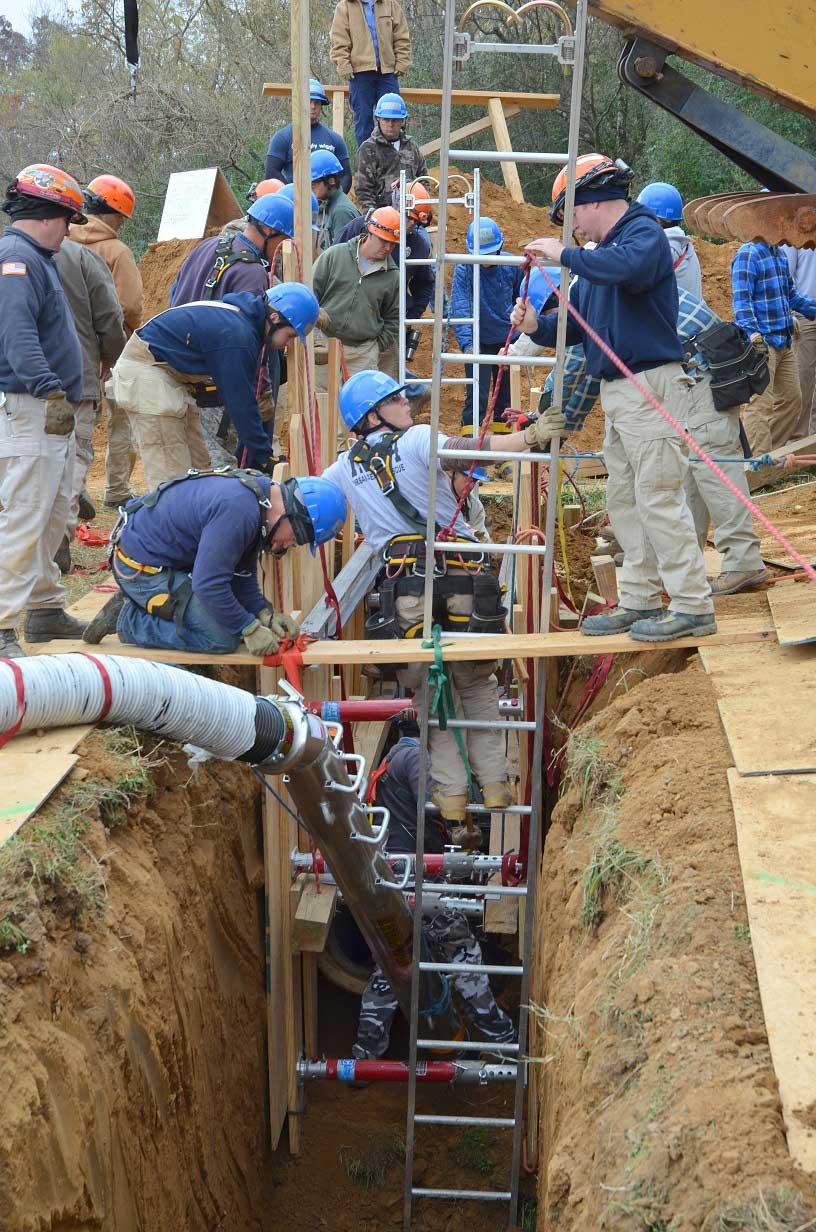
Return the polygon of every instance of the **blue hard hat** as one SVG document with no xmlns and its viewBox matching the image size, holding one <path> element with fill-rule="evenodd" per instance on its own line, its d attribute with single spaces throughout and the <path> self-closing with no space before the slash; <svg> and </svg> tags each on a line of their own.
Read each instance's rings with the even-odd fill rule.
<svg viewBox="0 0 816 1232">
<path fill-rule="evenodd" d="M 665 182 L 654 182 L 644 187 L 638 196 L 637 201 L 652 210 L 659 218 L 667 221 L 680 223 L 682 216 L 683 203 L 681 195 L 675 186 Z"/>
<path fill-rule="evenodd" d="M 346 426 L 353 430 L 370 410 L 374 410 L 383 401 L 403 392 L 407 386 L 400 384 L 393 378 L 377 370 L 364 370 L 353 375 L 343 384 L 339 396 L 339 409 Z"/>
<path fill-rule="evenodd" d="M 373 113 L 375 119 L 398 119 L 403 120 L 407 118 L 408 112 L 405 102 L 399 93 L 395 92 L 384 93 L 378 100 Z"/>
<path fill-rule="evenodd" d="M 320 149 L 312 152 L 310 161 L 312 182 L 319 180 L 331 175 L 340 175 L 343 169 L 340 161 L 335 154 L 327 150 Z"/>
<path fill-rule="evenodd" d="M 295 229 L 294 220 L 294 205 L 291 199 L 283 196 L 283 189 L 276 193 L 263 195 L 255 200 L 248 210 L 248 217 L 255 222 L 272 229 L 290 238 L 294 238 Z"/>
<path fill-rule="evenodd" d="M 309 84 L 309 98 L 313 101 L 318 101 L 322 104 L 328 104 L 329 100 L 326 94 L 321 82 L 315 78 L 311 78 Z"/>
<path fill-rule="evenodd" d="M 289 183 L 279 190 L 276 196 L 287 198 L 294 203 L 295 199 L 295 187 L 293 183 Z M 319 206 L 319 203 L 316 196 L 312 192 L 311 197 L 312 218 L 313 222 L 312 230 L 317 231 L 320 230 L 316 224 Z"/>
<path fill-rule="evenodd" d="M 485 482 L 489 480 L 489 474 L 486 468 L 482 467 L 476 467 L 471 474 L 471 478 L 477 482 Z"/>
<path fill-rule="evenodd" d="M 549 298 L 554 294 L 553 290 L 547 281 L 541 269 L 535 266 L 531 270 L 527 292 L 528 298 L 536 310 L 540 311 Z M 560 284 L 560 266 L 547 266 L 543 268 L 557 288 Z"/>
<path fill-rule="evenodd" d="M 504 242 L 504 237 L 500 227 L 491 217 L 481 217 L 479 231 L 479 250 L 482 255 L 496 254 L 501 248 Z M 474 240 L 474 223 L 471 223 L 467 229 L 466 238 L 466 244 L 469 253 L 473 253 L 475 249 Z"/>
<path fill-rule="evenodd" d="M 328 480 L 313 475 L 295 478 L 301 501 L 308 513 L 314 530 L 314 540 L 310 547 L 313 556 L 317 547 L 333 539 L 342 529 L 346 521 L 347 511 L 346 499 L 340 488 Z"/>
<path fill-rule="evenodd" d="M 319 305 L 316 297 L 312 291 L 301 283 L 293 282 L 284 282 L 276 285 L 265 292 L 268 307 L 278 313 L 296 332 L 302 342 L 316 324 L 319 312 Z"/>
</svg>

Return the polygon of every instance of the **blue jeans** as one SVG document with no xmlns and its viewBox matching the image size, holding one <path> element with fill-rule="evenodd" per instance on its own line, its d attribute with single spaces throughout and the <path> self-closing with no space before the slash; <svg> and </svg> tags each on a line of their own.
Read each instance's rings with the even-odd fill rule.
<svg viewBox="0 0 816 1232">
<path fill-rule="evenodd" d="M 374 128 L 373 108 L 382 95 L 391 92 L 399 93 L 399 82 L 396 74 L 384 74 L 378 71 L 366 71 L 354 75 L 349 82 L 349 101 L 353 114 L 356 141 L 358 148 L 370 137 Z"/>
<path fill-rule="evenodd" d="M 120 587 L 127 600 L 118 618 L 117 631 L 121 642 L 153 648 L 226 654 L 236 650 L 241 640 L 240 634 L 232 634 L 217 622 L 206 607 L 193 593 L 190 597 L 180 623 L 151 614 L 146 609 L 149 600 L 160 595 L 173 595 L 190 580 L 186 572 L 168 568 L 156 573 L 137 572 L 116 558 L 115 573 Z"/>
<path fill-rule="evenodd" d="M 499 369 L 492 365 L 465 365 L 466 376 L 471 377 L 475 368 L 478 379 L 478 394 L 479 424 L 483 423 L 494 385 Z M 494 423 L 503 423 L 502 414 L 510 405 L 510 381 L 509 368 L 502 375 L 501 384 L 492 417 Z M 464 406 L 462 412 L 462 426 L 470 426 L 473 422 L 473 386 L 467 386 Z M 482 354 L 498 354 L 504 343 L 492 343 L 480 342 Z"/>
</svg>

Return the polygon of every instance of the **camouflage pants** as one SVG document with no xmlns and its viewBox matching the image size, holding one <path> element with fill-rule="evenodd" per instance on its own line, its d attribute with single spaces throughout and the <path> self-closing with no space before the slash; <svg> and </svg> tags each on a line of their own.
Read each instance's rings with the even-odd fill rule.
<svg viewBox="0 0 816 1232">
<path fill-rule="evenodd" d="M 374 1059 L 383 1056 L 388 1048 L 391 1025 L 399 1005 L 380 968 L 376 966 L 362 994 L 357 1039 L 352 1051 L 357 1059 Z M 481 973 L 462 973 L 449 977 L 464 1006 L 468 1018 L 484 1039 L 493 1043 L 509 1043 L 515 1040 L 515 1030 L 509 1015 L 496 1003 L 487 976 Z M 465 917 L 457 910 L 440 910 L 423 924 L 423 933 L 434 961 L 477 964 L 482 962 L 481 949 Z"/>
</svg>

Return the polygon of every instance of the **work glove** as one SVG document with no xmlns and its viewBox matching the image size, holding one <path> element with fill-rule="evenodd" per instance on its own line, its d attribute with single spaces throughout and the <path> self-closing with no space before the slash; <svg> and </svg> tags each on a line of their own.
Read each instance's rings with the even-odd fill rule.
<svg viewBox="0 0 816 1232">
<path fill-rule="evenodd" d="M 549 444 L 553 436 L 560 435 L 566 427 L 566 420 L 560 407 L 551 406 L 544 412 L 524 430 L 524 438 L 527 445 L 531 448 L 537 448 L 544 451 Z"/>
<path fill-rule="evenodd" d="M 55 389 L 48 392 L 45 399 L 45 433 L 51 435 L 68 436 L 74 430 L 75 422 L 74 407 L 61 389 Z"/>
<path fill-rule="evenodd" d="M 266 422 L 275 418 L 276 404 L 271 391 L 267 391 L 258 398 L 258 403 L 261 421 Z"/>
<path fill-rule="evenodd" d="M 766 356 L 768 355 L 768 344 L 760 333 L 756 332 L 750 335 L 750 340 L 755 349 L 762 354 Z"/>
<path fill-rule="evenodd" d="M 331 324 L 331 318 L 328 312 L 324 309 L 320 307 L 316 323 L 316 327 L 325 333 Z"/>
<path fill-rule="evenodd" d="M 242 631 L 242 639 L 247 650 L 252 654 L 259 657 L 275 654 L 279 651 L 280 638 L 271 629 L 264 626 L 257 618 Z"/>
<path fill-rule="evenodd" d="M 287 614 L 275 611 L 272 607 L 265 607 L 258 615 L 258 619 L 263 626 L 270 629 L 280 640 L 297 638 L 299 631 L 299 627 L 296 621 Z"/>
</svg>

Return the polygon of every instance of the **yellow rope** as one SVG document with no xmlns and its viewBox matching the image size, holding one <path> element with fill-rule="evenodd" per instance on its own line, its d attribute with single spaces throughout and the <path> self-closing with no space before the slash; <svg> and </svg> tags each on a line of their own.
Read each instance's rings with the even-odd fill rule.
<svg viewBox="0 0 816 1232">
<path fill-rule="evenodd" d="M 575 604 L 571 589 L 571 580 L 565 533 L 562 497 L 562 491 L 564 478 L 563 467 L 563 462 L 559 460 L 557 470 L 557 477 L 555 498 L 557 502 L 557 523 L 559 540 L 564 571 L 564 583 L 566 592 L 571 602 Z"/>
</svg>

